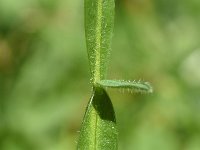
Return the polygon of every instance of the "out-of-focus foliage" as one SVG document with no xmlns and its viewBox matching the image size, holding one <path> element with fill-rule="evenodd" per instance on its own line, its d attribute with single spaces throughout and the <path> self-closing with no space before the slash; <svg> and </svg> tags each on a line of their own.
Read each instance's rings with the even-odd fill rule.
<svg viewBox="0 0 200 150">
<path fill-rule="evenodd" d="M 89 79 L 89 69 L 85 42 L 83 22 L 83 1 L 73 0 L 0 0 L 0 7 L 0 150 L 58 150 L 75 149 L 78 135 L 86 104 L 90 96 Z M 117 113 L 117 120 L 119 131 L 119 149 L 128 150 L 200 150 L 200 144 L 200 46 L 200 0 L 117 0 L 115 26 L 109 73 L 109 78 L 116 79 L 144 79 L 150 81 L 154 87 L 154 93 L 149 95 L 140 95 L 124 94 L 111 89 L 109 93 Z"/>
</svg>

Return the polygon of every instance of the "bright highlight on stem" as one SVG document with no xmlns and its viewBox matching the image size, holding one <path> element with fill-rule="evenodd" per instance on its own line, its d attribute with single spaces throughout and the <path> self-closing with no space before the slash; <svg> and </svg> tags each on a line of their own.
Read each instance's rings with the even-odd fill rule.
<svg viewBox="0 0 200 150">
<path fill-rule="evenodd" d="M 101 77 L 101 71 L 100 67 L 101 69 L 100 63 L 101 65 L 101 30 L 102 26 L 101 28 L 102 24 L 102 0 L 98 0 L 97 13 L 97 18 L 96 33 L 97 36 L 96 41 L 96 46 L 95 50 L 96 56 L 94 75 L 94 83 L 95 83 L 99 81 L 100 81 Z"/>
</svg>

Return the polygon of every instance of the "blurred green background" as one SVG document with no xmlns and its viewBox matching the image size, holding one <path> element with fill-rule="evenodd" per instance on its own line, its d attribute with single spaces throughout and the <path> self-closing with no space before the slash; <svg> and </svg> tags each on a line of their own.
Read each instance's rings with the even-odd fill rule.
<svg viewBox="0 0 200 150">
<path fill-rule="evenodd" d="M 83 0 L 0 0 L 0 150 L 71 150 L 75 149 L 81 123 L 87 103 L 91 94 L 90 76 L 84 35 Z M 200 150 L 200 0 L 116 0 L 116 10 L 115 25 L 108 79 L 115 79 L 146 80 L 151 82 L 154 88 L 154 93 L 146 95 L 125 93 L 114 90 L 108 91 L 116 111 L 119 132 L 119 150 Z"/>
</svg>

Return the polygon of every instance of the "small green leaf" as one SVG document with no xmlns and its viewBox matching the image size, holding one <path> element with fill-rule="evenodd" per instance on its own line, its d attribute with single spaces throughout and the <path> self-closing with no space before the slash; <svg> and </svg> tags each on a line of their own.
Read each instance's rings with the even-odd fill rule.
<svg viewBox="0 0 200 150">
<path fill-rule="evenodd" d="M 118 131 L 117 131 L 115 115 L 113 107 L 110 99 L 105 90 L 101 88 L 94 88 L 93 94 L 87 108 L 82 125 L 82 126 L 78 143 L 78 150 L 117 150 L 117 143 Z"/>
<path fill-rule="evenodd" d="M 106 74 L 107 68 L 108 59 L 111 48 L 112 35 L 114 26 L 114 10 L 115 4 L 114 0 L 85 0 L 85 5 L 84 3 L 85 9 L 85 27 L 86 41 L 89 59 L 92 79 L 92 83 L 95 83 L 100 80 L 105 78 Z"/>
<path fill-rule="evenodd" d="M 147 82 L 137 81 L 139 82 L 133 81 L 129 81 L 117 80 L 119 81 L 113 80 L 102 80 L 98 82 L 97 85 L 101 87 L 112 88 L 121 88 L 125 89 L 132 90 L 135 92 L 139 92 L 152 93 L 153 91 L 153 89 L 149 83 Z"/>
</svg>

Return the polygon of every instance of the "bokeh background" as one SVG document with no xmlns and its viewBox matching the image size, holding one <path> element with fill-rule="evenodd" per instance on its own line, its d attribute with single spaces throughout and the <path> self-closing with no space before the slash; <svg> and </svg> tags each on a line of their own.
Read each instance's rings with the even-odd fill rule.
<svg viewBox="0 0 200 150">
<path fill-rule="evenodd" d="M 84 35 L 83 0 L 0 0 L 0 150 L 71 150 L 75 149 L 81 123 L 87 103 L 91 93 L 90 76 Z M 109 79 L 146 80 L 151 82 L 154 88 L 154 93 L 145 95 L 125 93 L 115 90 L 108 91 L 116 111 L 119 132 L 119 150 L 200 150 L 200 0 L 116 0 L 116 11 L 114 35 L 108 77 Z"/>
</svg>

